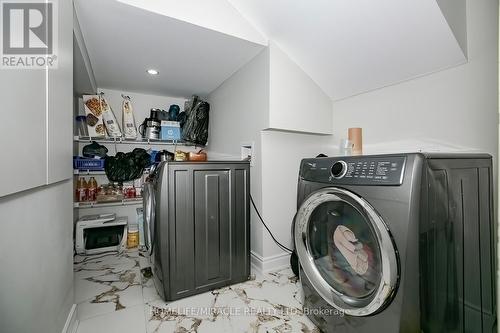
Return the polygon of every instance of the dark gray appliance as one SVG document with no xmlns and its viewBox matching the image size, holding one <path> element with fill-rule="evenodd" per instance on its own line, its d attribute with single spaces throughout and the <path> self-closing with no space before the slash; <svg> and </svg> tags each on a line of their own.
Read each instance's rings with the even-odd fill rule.
<svg viewBox="0 0 500 333">
<path fill-rule="evenodd" d="M 162 162 L 151 176 L 148 194 L 149 205 L 154 209 L 149 210 L 149 229 L 151 234 L 149 248 L 152 252 L 151 258 L 156 289 L 164 300 L 169 301 L 178 299 L 247 280 L 250 274 L 249 193 L 249 162 L 213 162 Z"/>
<path fill-rule="evenodd" d="M 294 241 L 300 264 L 300 279 L 304 289 L 306 314 L 324 332 L 402 332 L 406 333 L 461 332 L 496 332 L 495 251 L 495 234 L 493 225 L 492 168 L 491 156 L 480 154 L 417 154 L 409 154 L 305 159 L 301 162 L 298 189 L 298 210 L 294 223 Z"/>
</svg>

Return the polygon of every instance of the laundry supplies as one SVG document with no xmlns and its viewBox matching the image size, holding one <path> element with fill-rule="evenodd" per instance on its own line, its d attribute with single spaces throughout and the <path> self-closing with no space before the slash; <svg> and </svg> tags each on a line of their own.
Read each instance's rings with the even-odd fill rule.
<svg viewBox="0 0 500 333">
<path fill-rule="evenodd" d="M 102 93 L 100 96 L 100 101 L 103 119 L 106 130 L 107 133 L 109 137 L 121 137 L 122 135 L 120 128 L 113 111 L 112 111 L 111 107 L 107 102 Z"/>
<path fill-rule="evenodd" d="M 135 121 L 135 118 L 131 101 L 129 96 L 122 95 L 123 99 L 122 106 L 122 126 L 123 132 L 125 139 L 137 139 L 137 129 Z"/>
<path fill-rule="evenodd" d="M 91 137 L 104 137 L 106 133 L 102 115 L 102 110 L 99 95 L 85 95 L 82 97 L 86 116 L 86 121 L 88 129 L 88 135 Z"/>
</svg>

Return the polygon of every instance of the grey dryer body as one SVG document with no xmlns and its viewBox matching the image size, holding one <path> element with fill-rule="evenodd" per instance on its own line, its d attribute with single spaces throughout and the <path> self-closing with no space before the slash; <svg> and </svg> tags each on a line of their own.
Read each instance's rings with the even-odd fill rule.
<svg viewBox="0 0 500 333">
<path fill-rule="evenodd" d="M 416 332 L 496 332 L 495 245 L 493 209 L 491 156 L 483 154 L 416 154 L 304 159 L 301 165 L 298 189 L 298 211 L 294 226 L 294 238 L 301 265 L 300 278 L 304 288 L 305 307 L 314 310 L 337 308 L 345 311 L 345 315 L 323 315 L 319 312 L 310 311 L 310 317 L 324 332 Z M 350 253 L 345 246 L 352 247 Z"/>
</svg>

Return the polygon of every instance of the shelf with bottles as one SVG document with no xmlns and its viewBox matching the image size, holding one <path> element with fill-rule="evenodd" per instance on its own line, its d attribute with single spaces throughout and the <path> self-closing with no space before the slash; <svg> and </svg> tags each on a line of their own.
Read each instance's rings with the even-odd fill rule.
<svg viewBox="0 0 500 333">
<path fill-rule="evenodd" d="M 106 174 L 107 173 L 103 170 L 84 170 L 74 169 L 74 172 L 73 172 L 75 176 L 105 176 Z M 147 175 L 150 173 L 150 169 L 145 169 L 143 174 L 146 175 Z"/>
<path fill-rule="evenodd" d="M 76 175 L 75 182 L 75 198 L 74 207 L 79 208 L 102 207 L 103 205 L 112 206 L 117 206 L 133 204 L 138 204 L 142 199 L 142 186 L 146 176 L 145 174 L 139 178 L 132 181 L 120 183 L 114 183 L 98 182 L 96 178 L 99 176 L 94 173 L 100 171 L 88 171 L 90 177 L 86 177 L 86 173 Z M 103 178 L 106 175 L 102 172 Z"/>
<path fill-rule="evenodd" d="M 119 144 L 142 145 L 161 145 L 180 146 L 184 146 L 203 147 L 205 146 L 194 144 L 189 142 L 173 140 L 146 139 L 142 138 L 134 139 L 127 139 L 120 137 L 112 138 L 114 137 L 98 137 L 74 136 L 74 141 L 80 143 L 90 143 L 94 141 L 101 144 Z"/>
<path fill-rule="evenodd" d="M 135 197 L 137 198 L 122 199 L 124 200 L 116 201 L 104 202 L 90 201 L 74 202 L 74 208 L 79 208 L 83 209 L 87 208 L 108 207 L 118 206 L 141 205 L 142 205 L 142 197 Z"/>
<path fill-rule="evenodd" d="M 73 172 L 75 176 L 95 176 L 104 175 L 106 174 L 104 170 L 84 170 L 74 169 L 74 172 Z"/>
</svg>

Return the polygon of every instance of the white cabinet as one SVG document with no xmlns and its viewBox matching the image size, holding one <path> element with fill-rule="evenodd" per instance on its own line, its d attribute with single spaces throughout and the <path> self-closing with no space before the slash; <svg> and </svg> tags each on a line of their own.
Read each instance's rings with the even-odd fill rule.
<svg viewBox="0 0 500 333">
<path fill-rule="evenodd" d="M 58 2 L 58 53 L 59 58 L 58 67 L 49 69 L 48 74 L 48 108 L 47 112 L 48 122 L 48 147 L 47 151 L 48 157 L 48 164 L 47 183 L 49 184 L 73 177 L 72 161 L 73 147 L 72 143 L 73 135 L 73 91 L 73 1 L 66 0 Z"/>
<path fill-rule="evenodd" d="M 2 141 L 1 147 L 0 174 L 0 196 L 6 195 L 67 179 L 72 177 L 72 102 L 73 91 L 72 68 L 73 57 L 72 42 L 72 1 L 60 1 L 58 8 L 59 29 L 57 41 L 59 45 L 58 55 L 59 67 L 51 69 L 0 69 L 0 113 L 1 117 L 0 130 Z"/>
<path fill-rule="evenodd" d="M 1 142 L 0 177 L 0 196 L 40 186 L 46 183 L 47 165 L 46 142 L 46 70 L 24 69 L 0 69 L 0 99 L 1 103 L 0 110 L 1 119 L 0 124 Z"/>
</svg>

